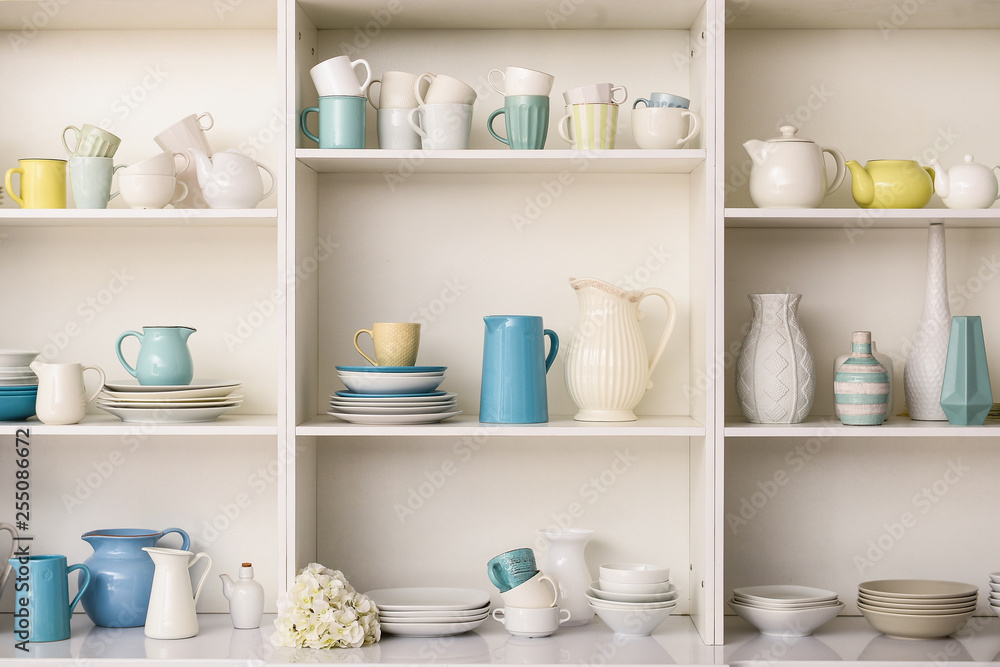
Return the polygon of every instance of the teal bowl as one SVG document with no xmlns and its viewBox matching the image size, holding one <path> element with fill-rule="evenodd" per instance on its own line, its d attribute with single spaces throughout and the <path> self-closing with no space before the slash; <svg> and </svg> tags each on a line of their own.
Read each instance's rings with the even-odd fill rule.
<svg viewBox="0 0 1000 667">
<path fill-rule="evenodd" d="M 35 414 L 36 393 L 27 393 L 29 394 L 9 395 L 0 395 L 0 421 L 24 421 L 31 417 Z"/>
</svg>

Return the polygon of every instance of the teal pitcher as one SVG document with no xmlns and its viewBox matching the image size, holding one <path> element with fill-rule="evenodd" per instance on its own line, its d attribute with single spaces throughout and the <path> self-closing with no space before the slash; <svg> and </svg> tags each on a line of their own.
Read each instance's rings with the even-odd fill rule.
<svg viewBox="0 0 1000 667">
<path fill-rule="evenodd" d="M 542 318 L 537 316 L 486 316 L 479 421 L 487 423 L 543 423 L 548 421 L 546 374 L 553 362 L 559 349 L 559 339 L 554 331 L 543 328 Z M 545 353 L 545 337 L 550 339 L 549 353 Z"/>
<path fill-rule="evenodd" d="M 189 385 L 193 377 L 193 360 L 186 341 L 196 329 L 180 326 L 164 326 L 162 327 L 143 327 L 143 333 L 128 331 L 121 334 L 116 341 L 116 349 L 117 357 L 129 374 L 136 378 L 140 385 Z M 121 348 L 123 340 L 129 336 L 134 336 L 140 340 L 140 350 L 134 368 L 125 360 Z"/>
</svg>

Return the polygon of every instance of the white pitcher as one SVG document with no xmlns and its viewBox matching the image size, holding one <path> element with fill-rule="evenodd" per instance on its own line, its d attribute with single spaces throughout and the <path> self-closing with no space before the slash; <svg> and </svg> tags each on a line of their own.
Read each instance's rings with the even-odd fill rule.
<svg viewBox="0 0 1000 667">
<path fill-rule="evenodd" d="M 205 553 L 194 554 L 189 551 L 157 547 L 142 547 L 149 554 L 154 564 L 154 575 L 145 625 L 145 636 L 154 639 L 180 639 L 192 637 L 198 634 L 199 628 L 195 606 L 204 582 L 212 566 L 212 559 Z M 204 558 L 209 562 L 193 593 L 189 570 L 197 561 Z"/>
<path fill-rule="evenodd" d="M 60 425 L 77 424 L 84 418 L 88 404 L 94 400 L 105 384 L 106 379 L 103 370 L 95 366 L 83 366 L 78 363 L 46 363 L 35 360 L 30 364 L 30 368 L 39 378 L 36 402 L 36 415 L 41 422 L 52 425 Z M 83 372 L 88 370 L 96 371 L 100 379 L 98 386 L 90 395 L 86 394 L 83 376 Z"/>
<path fill-rule="evenodd" d="M 662 289 L 648 288 L 640 292 L 626 290 L 597 279 L 571 279 L 570 284 L 579 296 L 580 312 L 565 360 L 565 380 L 569 396 L 580 409 L 574 418 L 580 421 L 636 421 L 633 409 L 652 385 L 650 377 L 659 360 L 672 333 L 676 319 L 676 305 L 671 295 Z M 638 304 L 648 296 L 657 296 L 667 304 L 668 320 L 651 356 L 647 358 L 645 346 L 638 323 L 642 315 Z"/>
</svg>

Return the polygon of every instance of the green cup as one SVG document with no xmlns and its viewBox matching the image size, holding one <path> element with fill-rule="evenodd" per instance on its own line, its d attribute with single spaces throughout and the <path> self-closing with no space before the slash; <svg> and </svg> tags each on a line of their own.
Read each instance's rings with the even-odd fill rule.
<svg viewBox="0 0 1000 667">
<path fill-rule="evenodd" d="M 321 149 L 350 149 L 365 148 L 365 122 L 366 100 L 365 96 L 325 96 L 319 98 L 319 106 L 303 109 L 300 118 L 300 125 L 304 134 L 317 143 Z M 319 114 L 319 137 L 310 132 L 307 126 L 307 117 L 312 111 Z"/>
<path fill-rule="evenodd" d="M 549 97 L 540 95 L 518 95 L 505 97 L 504 107 L 496 110 L 489 116 L 487 127 L 493 137 L 514 149 L 522 150 L 543 149 L 546 141 L 549 121 Z M 507 137 L 502 137 L 493 129 L 493 121 L 500 115 L 504 115 L 505 119 Z"/>
</svg>

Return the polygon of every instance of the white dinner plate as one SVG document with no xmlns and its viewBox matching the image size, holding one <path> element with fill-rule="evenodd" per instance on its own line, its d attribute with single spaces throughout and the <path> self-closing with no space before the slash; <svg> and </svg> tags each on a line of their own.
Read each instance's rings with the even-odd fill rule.
<svg viewBox="0 0 1000 667">
<path fill-rule="evenodd" d="M 340 412 L 328 411 L 327 414 L 351 423 L 374 425 L 401 424 L 426 424 L 440 422 L 460 414 L 461 410 L 430 414 L 400 415 L 391 415 L 351 414 Z"/>
<path fill-rule="evenodd" d="M 479 620 L 464 622 L 438 623 L 397 623 L 380 621 L 381 630 L 386 633 L 406 637 L 440 637 L 461 634 L 472 630 L 485 622 L 486 617 Z"/>
<path fill-rule="evenodd" d="M 472 609 L 454 610 L 441 610 L 437 608 L 429 610 L 418 610 L 404 611 L 379 609 L 380 618 L 385 618 L 388 620 L 400 620 L 404 619 L 409 620 L 421 619 L 426 621 L 435 617 L 446 617 L 450 620 L 455 621 L 467 621 L 489 612 L 490 604 L 488 602 L 483 606 Z"/>
<path fill-rule="evenodd" d="M 213 421 L 226 412 L 233 409 L 233 407 L 191 408 L 187 409 L 156 409 L 115 407 L 98 405 L 100 409 L 120 418 L 123 422 L 186 423 L 192 423 Z"/>
<path fill-rule="evenodd" d="M 141 389 L 134 385 L 130 388 L 122 389 L 128 385 L 106 383 L 103 392 L 114 398 L 141 398 L 147 400 L 172 398 L 181 399 L 223 397 L 229 395 L 240 387 L 242 383 L 236 382 L 225 384 L 190 386 L 147 386 Z"/>
<path fill-rule="evenodd" d="M 151 392 L 167 391 L 167 392 L 192 390 L 234 388 L 240 386 L 241 381 L 206 379 L 196 379 L 185 385 L 141 385 L 135 380 L 125 380 L 110 382 L 105 382 L 105 387 L 113 391 L 127 392 L 132 393 L 140 392 L 144 393 Z"/>
<path fill-rule="evenodd" d="M 381 405 L 414 404 L 427 405 L 437 403 L 445 403 L 454 400 L 458 395 L 453 392 L 442 392 L 437 395 L 427 395 L 423 397 L 419 395 L 413 396 L 401 396 L 371 397 L 347 396 L 337 394 L 330 397 L 331 403 L 335 402 L 343 404 L 366 405 Z"/>
<path fill-rule="evenodd" d="M 207 408 L 224 407 L 234 408 L 242 405 L 243 400 L 234 400 L 222 399 L 213 403 L 203 403 L 197 402 L 189 403 L 167 402 L 134 402 L 120 401 L 105 399 L 100 399 L 95 403 L 99 407 L 109 407 L 129 409 L 169 409 L 186 410 Z"/>
<path fill-rule="evenodd" d="M 8 386 L 10 387 L 15 386 L 38 385 L 38 379 L 35 375 L 20 378 L 6 378 L 0 379 L 0 386 Z"/>
<path fill-rule="evenodd" d="M 404 588 L 375 589 L 364 594 L 373 600 L 380 610 L 390 611 L 465 610 L 475 610 L 489 605 L 490 597 L 488 592 L 477 589 L 438 587 L 408 587 Z"/>
<path fill-rule="evenodd" d="M 446 412 L 453 409 L 457 403 L 454 402 L 438 405 L 415 407 L 389 406 L 349 406 L 335 405 L 331 404 L 331 409 L 340 412 L 351 414 L 367 414 L 371 415 L 388 414 L 406 415 L 427 414 L 432 414 Z"/>
<path fill-rule="evenodd" d="M 781 601 L 798 603 L 811 602 L 823 602 L 837 600 L 838 596 L 836 592 L 817 588 L 795 585 L 786 585 L 778 584 L 737 588 L 732 592 L 740 597 L 750 601 L 757 600 L 770 603 Z"/>
<path fill-rule="evenodd" d="M 380 612 L 379 617 L 380 623 L 416 624 L 423 623 L 460 623 L 480 621 L 486 619 L 489 615 L 489 609 L 482 611 L 473 616 L 458 616 L 450 615 L 446 612 L 440 612 L 440 616 L 420 617 L 397 616 Z"/>
<path fill-rule="evenodd" d="M 129 395 L 116 392 L 112 395 L 104 391 L 97 399 L 106 401 L 139 406 L 145 403 L 186 404 L 192 404 L 211 405 L 226 402 L 242 401 L 243 395 L 233 394 L 224 396 L 202 397 L 175 397 L 171 396 L 163 397 L 147 394 L 133 394 Z"/>
<path fill-rule="evenodd" d="M 41 352 L 36 351 L 15 349 L 0 349 L 0 367 L 24 367 L 31 363 Z"/>
</svg>

